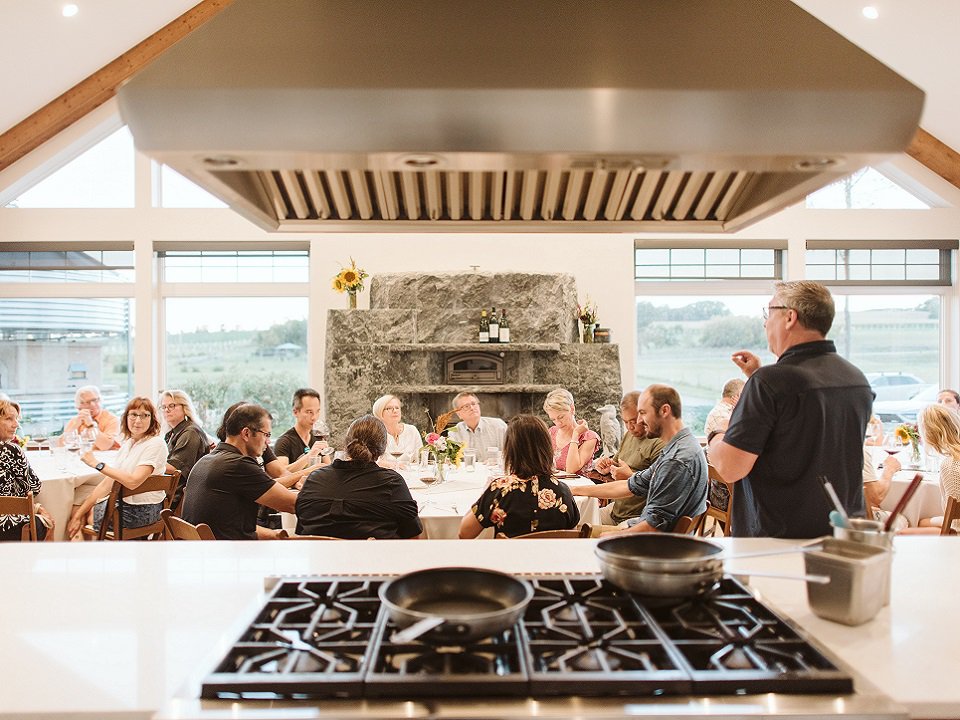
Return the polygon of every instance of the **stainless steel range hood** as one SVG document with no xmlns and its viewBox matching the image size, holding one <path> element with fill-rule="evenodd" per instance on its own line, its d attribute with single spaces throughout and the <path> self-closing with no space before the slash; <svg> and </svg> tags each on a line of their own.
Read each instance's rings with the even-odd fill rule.
<svg viewBox="0 0 960 720">
<path fill-rule="evenodd" d="M 140 150 L 184 174 L 265 229 L 315 231 L 609 231 L 732 231 L 777 211 L 845 174 L 906 149 L 919 124 L 923 92 L 787 0 L 238 0 L 166 53 L 119 90 L 121 111 Z"/>
</svg>

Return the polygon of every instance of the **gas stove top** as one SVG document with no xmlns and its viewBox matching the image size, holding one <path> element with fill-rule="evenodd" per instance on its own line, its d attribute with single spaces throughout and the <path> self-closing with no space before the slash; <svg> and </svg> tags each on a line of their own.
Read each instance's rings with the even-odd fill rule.
<svg viewBox="0 0 960 720">
<path fill-rule="evenodd" d="M 731 577 L 725 577 L 713 592 L 699 599 L 659 606 L 591 576 L 527 576 L 536 591 L 522 619 L 504 633 L 462 646 L 433 646 L 418 642 L 398 644 L 390 640 L 395 629 L 380 604 L 378 588 L 388 577 L 340 577 L 280 579 L 254 620 L 202 683 L 202 697 L 224 699 L 303 699 L 326 698 L 408 699 L 422 698 L 595 696 L 740 695 L 763 693 L 852 693 L 853 680 L 807 639 Z"/>
</svg>

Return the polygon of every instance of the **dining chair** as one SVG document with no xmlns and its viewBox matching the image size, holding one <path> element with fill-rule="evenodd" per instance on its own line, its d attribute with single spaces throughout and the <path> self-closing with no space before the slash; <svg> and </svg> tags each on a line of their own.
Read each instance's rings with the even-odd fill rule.
<svg viewBox="0 0 960 720">
<path fill-rule="evenodd" d="M 684 515 L 678 518 L 671 532 L 674 534 L 681 534 L 702 535 L 710 505 L 708 501 L 708 510 L 694 517 Z"/>
<path fill-rule="evenodd" d="M 38 540 L 37 518 L 35 508 L 33 492 L 28 492 L 26 496 L 0 496 L 0 515 L 23 515 L 29 518 L 28 522 L 23 526 L 21 540 L 34 542 Z M 48 535 L 52 537 L 52 530 L 48 530 Z"/>
<path fill-rule="evenodd" d="M 588 523 L 584 523 L 574 529 L 538 531 L 516 536 L 512 539 L 568 539 L 587 538 L 591 537 L 592 531 L 592 526 Z M 496 536 L 497 539 L 510 539 L 509 536 L 499 532 Z"/>
<path fill-rule="evenodd" d="M 709 480 L 707 517 L 711 518 L 715 521 L 709 533 L 713 535 L 715 529 L 718 525 L 723 536 L 729 535 L 730 520 L 734 491 L 734 487 L 725 483 L 719 473 L 713 465 L 708 463 L 708 474 Z M 706 517 L 699 533 L 702 535 L 706 533 Z M 725 503 L 720 502 L 725 499 Z"/>
<path fill-rule="evenodd" d="M 214 533 L 208 525 L 204 523 L 195 525 L 184 520 L 174 514 L 172 510 L 168 509 L 163 509 L 160 514 L 165 526 L 167 539 L 192 541 L 203 540 L 216 540 Z"/>
<path fill-rule="evenodd" d="M 163 510 L 169 510 L 172 502 L 180 475 L 178 470 L 168 475 L 164 474 L 151 475 L 135 489 L 128 489 L 118 482 L 114 482 L 113 487 L 107 501 L 107 507 L 99 529 L 94 529 L 92 524 L 85 524 L 81 530 L 85 540 L 129 540 L 145 538 L 156 540 L 164 540 L 166 536 L 166 526 L 162 517 L 155 522 L 145 526 L 133 528 L 124 528 L 120 511 L 121 505 L 124 499 L 144 492 L 163 491 L 165 495 L 163 503 Z"/>
<path fill-rule="evenodd" d="M 960 519 L 960 499 L 952 496 L 948 496 L 944 515 L 944 519 L 940 531 L 940 536 L 957 535 L 957 531 L 951 527 L 953 522 Z"/>
</svg>

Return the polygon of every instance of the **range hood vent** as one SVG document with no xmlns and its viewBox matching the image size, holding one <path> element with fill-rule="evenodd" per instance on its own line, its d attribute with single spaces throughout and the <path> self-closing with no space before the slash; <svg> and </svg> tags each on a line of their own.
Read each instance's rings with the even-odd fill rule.
<svg viewBox="0 0 960 720">
<path fill-rule="evenodd" d="M 644 231 L 732 231 L 771 214 L 844 175 L 904 150 L 917 130 L 924 93 L 787 0 L 459 0 L 236 0 L 215 18 L 184 39 L 119 90 L 120 107 L 139 149 L 185 175 L 264 228 L 283 231 Z"/>
</svg>

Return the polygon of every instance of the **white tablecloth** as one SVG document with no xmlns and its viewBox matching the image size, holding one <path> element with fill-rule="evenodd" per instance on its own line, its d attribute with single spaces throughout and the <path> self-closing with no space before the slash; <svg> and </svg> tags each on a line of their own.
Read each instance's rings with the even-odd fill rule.
<svg viewBox="0 0 960 720">
<path fill-rule="evenodd" d="M 100 481 L 102 476 L 98 472 L 81 462 L 76 455 L 65 453 L 62 459 L 54 456 L 48 450 L 26 452 L 28 460 L 42 482 L 42 487 L 38 500 L 54 519 L 55 523 L 54 540 L 66 540 L 66 526 L 73 508 L 77 488 L 87 485 L 91 491 Z M 116 455 L 115 451 L 97 451 L 96 456 L 108 464 Z"/>
<path fill-rule="evenodd" d="M 479 466 L 472 472 L 461 469 L 448 472 L 444 482 L 428 487 L 419 482 L 416 470 L 401 470 L 414 499 L 417 501 L 425 538 L 432 539 L 457 539 L 461 519 L 477 499 L 486 486 L 489 475 L 486 466 Z M 599 506 L 596 498 L 576 497 L 582 523 L 599 524 Z M 283 527 L 290 532 L 295 526 L 295 515 L 282 513 Z M 582 478 L 563 480 L 570 486 L 593 484 L 590 479 Z M 493 538 L 493 528 L 487 528 L 481 533 L 480 538 Z"/>
<path fill-rule="evenodd" d="M 903 451 L 897 457 L 905 467 L 894 476 L 888 493 L 881 505 L 882 509 L 892 511 L 917 472 L 921 473 L 923 481 L 901 515 L 907 519 L 910 527 L 916 527 L 920 518 L 926 518 L 942 515 L 944 511 L 941 501 L 939 482 L 938 459 L 923 454 L 921 460 L 922 468 L 907 467 L 910 460 L 908 451 Z M 878 476 L 882 473 L 882 462 L 888 456 L 881 447 L 871 447 L 871 453 Z"/>
</svg>

